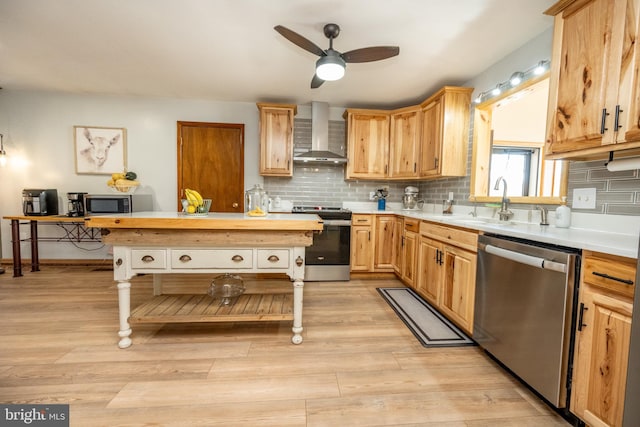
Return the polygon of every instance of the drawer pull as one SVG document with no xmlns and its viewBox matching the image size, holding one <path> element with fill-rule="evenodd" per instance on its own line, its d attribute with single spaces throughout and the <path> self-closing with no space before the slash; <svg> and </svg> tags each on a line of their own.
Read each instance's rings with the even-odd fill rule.
<svg viewBox="0 0 640 427">
<path fill-rule="evenodd" d="M 275 255 L 272 255 L 268 257 L 267 260 L 271 262 L 277 262 L 279 261 L 279 257 Z"/>
<path fill-rule="evenodd" d="M 244 260 L 244 258 L 240 255 L 235 255 L 230 259 L 235 262 L 240 262 Z"/>
<path fill-rule="evenodd" d="M 634 283 L 632 280 L 628 279 L 624 279 L 613 276 L 611 276 L 605 273 L 601 273 L 593 271 L 592 274 L 603 278 L 612 280 L 623 283 L 629 285 L 633 285 Z"/>
<path fill-rule="evenodd" d="M 146 255 L 141 258 L 141 260 L 145 263 L 149 263 L 155 261 L 155 259 L 150 255 Z"/>
<path fill-rule="evenodd" d="M 180 256 L 179 259 L 182 262 L 188 262 L 192 260 L 192 258 L 188 255 L 185 254 Z"/>
</svg>

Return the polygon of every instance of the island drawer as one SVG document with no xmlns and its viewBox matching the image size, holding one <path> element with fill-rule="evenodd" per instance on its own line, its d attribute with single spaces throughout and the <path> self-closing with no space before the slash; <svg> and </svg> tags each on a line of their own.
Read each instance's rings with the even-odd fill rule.
<svg viewBox="0 0 640 427">
<path fill-rule="evenodd" d="M 258 249 L 258 257 L 257 261 L 258 265 L 258 268 L 263 269 L 273 268 L 276 269 L 287 268 L 289 267 L 290 251 L 287 249 Z"/>
<path fill-rule="evenodd" d="M 204 249 L 173 249 L 171 252 L 171 268 L 176 269 L 251 269 L 253 266 L 253 251 L 250 249 L 214 249 L 210 250 Z"/>
<path fill-rule="evenodd" d="M 166 250 L 160 249 L 135 249 L 131 251 L 131 269 L 163 269 L 167 267 L 166 254 Z"/>
</svg>

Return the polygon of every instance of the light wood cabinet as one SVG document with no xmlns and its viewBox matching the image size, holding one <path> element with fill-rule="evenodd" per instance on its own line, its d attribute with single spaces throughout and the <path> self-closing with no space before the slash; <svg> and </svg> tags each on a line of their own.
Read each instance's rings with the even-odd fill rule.
<svg viewBox="0 0 640 427">
<path fill-rule="evenodd" d="M 288 104 L 278 104 L 258 103 L 260 126 L 260 175 L 267 176 L 293 176 L 293 145 L 294 117 L 297 112 L 297 106 Z"/>
<path fill-rule="evenodd" d="M 395 274 L 399 277 L 401 277 L 402 273 L 403 247 L 403 239 L 404 221 L 404 217 L 397 215 L 394 226 L 396 239 L 393 243 L 394 245 L 393 266 Z"/>
<path fill-rule="evenodd" d="M 419 167 L 419 177 L 426 178 L 438 178 L 443 177 L 466 176 L 471 96 L 473 89 L 467 88 L 446 86 L 426 100 L 421 105 L 421 147 Z"/>
<path fill-rule="evenodd" d="M 369 272 L 373 270 L 373 250 L 374 242 L 372 238 L 372 215 L 353 214 L 352 218 L 351 237 L 351 264 L 350 269 L 354 272 Z"/>
<path fill-rule="evenodd" d="M 622 426 L 630 337 L 631 320 L 636 273 L 636 260 L 591 252 L 584 250 L 579 301 L 579 308 L 570 410 L 589 425 L 606 426 Z"/>
<path fill-rule="evenodd" d="M 352 216 L 351 239 L 351 271 L 356 272 L 394 272 L 395 244 L 397 237 L 395 227 L 396 220 L 395 215 L 389 214 L 384 215 L 368 214 L 355 214 Z"/>
<path fill-rule="evenodd" d="M 381 110 L 369 110 L 347 109 L 344 115 L 347 122 L 347 160 L 346 179 L 409 179 L 450 177 L 466 175 L 471 94 L 474 88 L 469 88 L 445 86 L 421 104 L 389 111 Z"/>
<path fill-rule="evenodd" d="M 344 114 L 347 124 L 347 152 L 348 160 L 346 170 L 346 179 L 353 179 L 360 178 L 375 179 L 386 178 L 388 173 L 389 145 L 389 129 L 390 117 L 388 111 L 347 109 Z"/>
<path fill-rule="evenodd" d="M 375 215 L 375 230 L 374 234 L 375 238 L 374 247 L 374 270 L 379 272 L 386 271 L 392 272 L 393 270 L 395 242 L 397 238 L 395 234 L 395 215 Z"/>
<path fill-rule="evenodd" d="M 640 0 L 562 0 L 544 13 L 555 16 L 549 107 L 547 122 L 546 154 L 548 158 L 571 158 L 575 159 L 604 158 L 609 152 L 640 147 L 640 90 L 639 86 L 640 48 L 636 42 L 639 36 Z"/>
<path fill-rule="evenodd" d="M 403 225 L 401 241 L 402 241 L 401 247 L 402 253 L 400 275 L 401 280 L 407 285 L 415 289 L 415 287 L 417 272 L 417 256 L 419 228 L 420 221 L 416 219 L 406 218 Z"/>
<path fill-rule="evenodd" d="M 473 329 L 473 311 L 475 299 L 476 268 L 477 258 L 477 233 L 423 221 L 420 225 L 420 231 L 418 245 L 418 254 L 419 266 L 415 288 L 418 293 L 466 332 L 471 334 Z"/>
<path fill-rule="evenodd" d="M 388 177 L 397 179 L 404 178 L 414 178 L 418 177 L 418 167 L 420 152 L 420 106 L 414 106 L 396 110 L 391 113 L 390 130 L 389 168 Z"/>
</svg>

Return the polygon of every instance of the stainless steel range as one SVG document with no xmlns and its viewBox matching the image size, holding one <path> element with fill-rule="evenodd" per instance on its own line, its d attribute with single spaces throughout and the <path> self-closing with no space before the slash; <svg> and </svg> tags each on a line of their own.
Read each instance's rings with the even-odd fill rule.
<svg viewBox="0 0 640 427">
<path fill-rule="evenodd" d="M 324 226 L 322 234 L 314 234 L 312 246 L 306 248 L 305 281 L 347 281 L 350 277 L 350 233 L 352 212 L 347 209 L 333 207 L 311 206 L 294 206 L 291 213 L 315 213 L 323 219 Z"/>
</svg>

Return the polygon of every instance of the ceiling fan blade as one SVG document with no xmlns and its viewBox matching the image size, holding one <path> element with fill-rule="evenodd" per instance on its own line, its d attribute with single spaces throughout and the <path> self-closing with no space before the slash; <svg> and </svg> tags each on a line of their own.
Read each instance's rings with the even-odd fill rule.
<svg viewBox="0 0 640 427">
<path fill-rule="evenodd" d="M 320 78 L 319 78 L 315 73 L 311 82 L 311 87 L 312 89 L 317 88 L 323 84 L 324 82 L 324 80 Z"/>
<path fill-rule="evenodd" d="M 395 56 L 399 55 L 399 47 L 395 46 L 379 46 L 375 47 L 370 47 L 353 50 L 340 54 L 346 63 L 358 63 L 369 62 L 386 59 Z"/>
<path fill-rule="evenodd" d="M 312 42 L 304 37 L 293 31 L 287 28 L 280 25 L 278 25 L 273 28 L 288 40 L 300 47 L 318 56 L 324 56 L 326 55 L 323 49 L 322 49 Z"/>
</svg>

